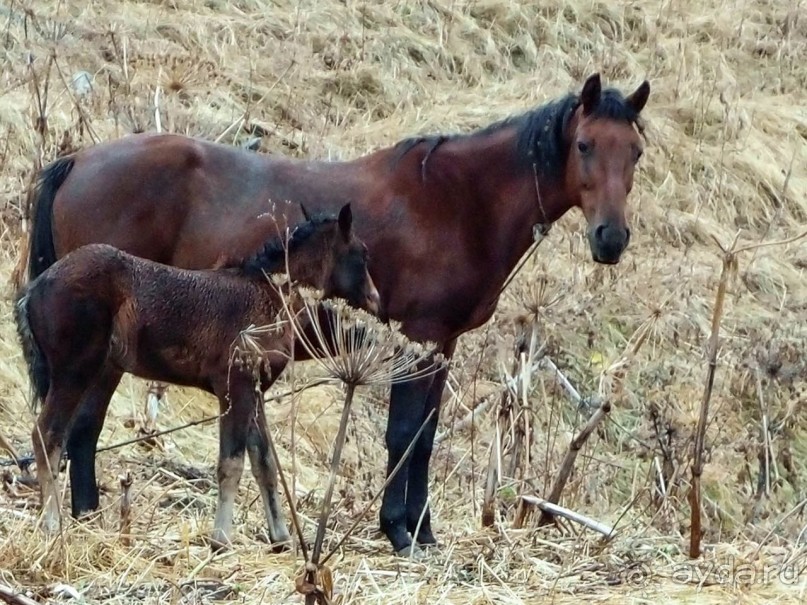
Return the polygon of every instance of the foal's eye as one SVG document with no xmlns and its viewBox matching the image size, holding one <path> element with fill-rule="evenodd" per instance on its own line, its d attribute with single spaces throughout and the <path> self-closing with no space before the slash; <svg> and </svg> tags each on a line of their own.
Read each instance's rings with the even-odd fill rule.
<svg viewBox="0 0 807 605">
<path fill-rule="evenodd" d="M 588 143 L 581 141 L 577 142 L 577 147 L 580 153 L 584 155 L 588 154 L 590 150 L 590 147 Z"/>
</svg>

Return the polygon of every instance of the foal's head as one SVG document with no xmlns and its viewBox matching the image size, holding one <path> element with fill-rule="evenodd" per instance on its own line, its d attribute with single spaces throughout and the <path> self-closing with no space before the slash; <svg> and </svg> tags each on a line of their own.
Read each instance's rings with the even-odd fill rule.
<svg viewBox="0 0 807 605">
<path fill-rule="evenodd" d="M 288 266 L 286 266 L 286 248 L 279 239 L 272 240 L 257 254 L 243 264 L 243 269 L 247 274 L 256 275 L 268 274 L 288 269 L 291 279 L 299 283 L 323 290 L 324 297 L 337 297 L 345 299 L 352 306 L 377 314 L 380 309 L 379 294 L 368 271 L 368 253 L 365 244 L 355 236 L 352 227 L 352 215 L 350 204 L 345 204 L 337 217 L 330 215 L 311 216 L 302 208 L 305 222 L 298 224 L 292 231 L 288 240 Z"/>
<path fill-rule="evenodd" d="M 645 81 L 632 93 L 625 98 L 614 89 L 602 90 L 599 74 L 594 74 L 586 80 L 579 98 L 579 104 L 571 120 L 570 150 L 567 162 L 566 188 L 577 198 L 588 223 L 588 237 L 593 259 L 597 262 L 611 264 L 618 262 L 630 239 L 630 230 L 627 225 L 626 214 L 627 197 L 632 188 L 635 166 L 643 152 L 639 134 L 634 126 L 639 126 L 639 114 L 647 102 L 650 90 L 649 82 Z"/>
<path fill-rule="evenodd" d="M 368 272 L 368 251 L 366 245 L 356 237 L 352 229 L 352 213 L 350 204 L 346 204 L 340 210 L 332 236 L 330 248 L 331 254 L 331 264 L 327 273 L 327 278 L 322 286 L 326 297 L 342 297 L 351 305 L 378 315 L 380 308 L 379 294 Z M 303 212 L 307 219 L 311 219 L 303 206 Z"/>
</svg>

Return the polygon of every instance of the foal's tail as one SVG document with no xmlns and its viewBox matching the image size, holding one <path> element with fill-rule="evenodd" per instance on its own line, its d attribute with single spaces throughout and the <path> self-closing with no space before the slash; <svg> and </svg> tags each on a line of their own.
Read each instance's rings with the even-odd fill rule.
<svg viewBox="0 0 807 605">
<path fill-rule="evenodd" d="M 73 156 L 65 156 L 54 161 L 41 171 L 33 195 L 34 203 L 28 254 L 28 277 L 30 282 L 57 261 L 53 236 L 53 205 L 56 194 L 72 170 L 75 161 Z"/>
<path fill-rule="evenodd" d="M 29 314 L 30 286 L 24 286 L 18 294 L 14 303 L 14 318 L 16 323 L 18 336 L 21 342 L 24 357 L 28 370 L 31 389 L 30 407 L 35 411 L 40 403 L 44 400 L 49 390 L 50 384 L 49 368 L 47 360 L 37 342 L 29 322 Z"/>
</svg>

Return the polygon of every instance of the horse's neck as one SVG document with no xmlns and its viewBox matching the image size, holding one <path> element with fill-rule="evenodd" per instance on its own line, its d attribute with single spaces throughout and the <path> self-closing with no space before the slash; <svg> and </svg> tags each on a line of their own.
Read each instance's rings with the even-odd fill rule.
<svg viewBox="0 0 807 605">
<path fill-rule="evenodd" d="M 486 244 L 495 260 L 503 280 L 533 243 L 533 227 L 537 224 L 550 225 L 560 218 L 574 203 L 567 195 L 561 174 L 555 181 L 540 177 L 534 166 L 525 158 L 519 156 L 514 128 L 502 128 L 501 130 L 446 143 L 441 160 L 449 171 L 463 170 L 462 181 L 468 184 L 467 199 L 457 203 L 474 204 L 470 213 L 467 206 L 456 210 L 479 224 L 475 227 L 480 231 L 480 246 Z"/>
</svg>

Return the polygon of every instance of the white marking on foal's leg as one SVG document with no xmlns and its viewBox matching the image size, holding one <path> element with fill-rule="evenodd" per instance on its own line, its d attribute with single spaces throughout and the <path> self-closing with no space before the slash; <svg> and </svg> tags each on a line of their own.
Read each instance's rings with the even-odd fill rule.
<svg viewBox="0 0 807 605">
<path fill-rule="evenodd" d="M 58 475 L 61 459 L 62 447 L 53 447 L 50 452 L 46 454 L 46 447 L 38 425 L 34 431 L 34 449 L 37 468 L 37 478 L 39 485 L 42 510 L 42 528 L 45 533 L 51 535 L 58 533 L 61 524 L 60 503 L 58 484 Z"/>
<path fill-rule="evenodd" d="M 156 429 L 156 420 L 158 412 L 167 388 L 165 384 L 158 382 L 150 382 L 148 390 L 145 414 L 146 418 L 144 429 L 144 433 L 153 433 Z"/>
<path fill-rule="evenodd" d="M 267 523 L 271 544 L 280 545 L 290 542 L 290 536 L 281 507 L 278 491 L 278 475 L 277 466 L 270 450 L 262 457 L 258 447 L 249 447 L 251 469 L 262 496 L 263 508 Z"/>
<path fill-rule="evenodd" d="M 226 549 L 231 544 L 232 524 L 235 500 L 244 465 L 243 452 L 241 455 L 219 460 L 218 471 L 218 479 L 219 487 L 217 507 L 214 527 L 211 538 L 213 549 Z"/>
</svg>

